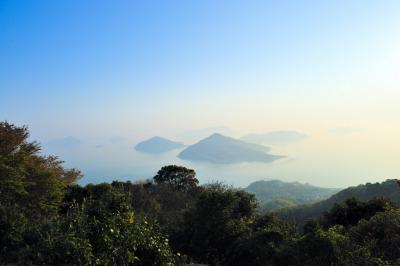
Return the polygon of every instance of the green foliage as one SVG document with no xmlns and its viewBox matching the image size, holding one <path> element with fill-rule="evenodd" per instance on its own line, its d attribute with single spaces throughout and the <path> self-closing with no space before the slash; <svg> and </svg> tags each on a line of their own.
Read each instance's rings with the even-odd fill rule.
<svg viewBox="0 0 400 266">
<path fill-rule="evenodd" d="M 360 201 L 367 201 L 376 198 L 384 198 L 392 202 L 395 206 L 400 206 L 400 189 L 398 180 L 394 179 L 389 179 L 380 183 L 368 183 L 354 187 L 350 187 L 341 191 L 327 199 L 313 204 L 297 206 L 292 208 L 284 209 L 277 212 L 282 218 L 301 227 L 309 220 L 313 219 L 317 219 L 323 215 L 326 211 L 331 209 L 336 204 L 344 203 L 347 199 L 354 198 Z"/>
<path fill-rule="evenodd" d="M 174 265 L 174 256 L 170 249 L 168 240 L 156 223 L 145 218 L 136 217 L 130 204 L 131 197 L 129 192 L 125 192 L 123 184 L 119 183 L 110 184 L 90 185 L 84 188 L 80 187 L 72 187 L 65 199 L 74 199 L 70 201 L 66 201 L 59 215 L 50 220 L 34 224 L 24 231 L 20 240 L 20 244 L 13 257 L 8 256 L 10 263 L 28 264 L 75 265 Z"/>
<path fill-rule="evenodd" d="M 259 211 L 261 213 L 267 213 L 275 211 L 286 208 L 294 207 L 295 206 L 299 204 L 295 201 L 290 199 L 274 199 L 276 200 L 272 200 L 262 201 L 260 202 Z"/>
<path fill-rule="evenodd" d="M 62 201 L 65 188 L 68 184 L 74 183 L 80 177 L 80 173 L 74 169 L 70 170 L 62 168 L 62 162 L 55 157 L 51 156 L 43 156 L 39 154 L 40 148 L 38 144 L 34 142 L 28 142 L 29 133 L 26 127 L 18 127 L 7 122 L 0 122 L 0 230 L 1 234 L 0 241 L 0 253 L 1 261 L 7 263 L 19 259 L 19 250 L 25 247 L 25 240 L 28 233 L 37 225 L 52 219 L 57 215 L 58 208 Z"/>
<path fill-rule="evenodd" d="M 81 232 L 77 231 L 77 227 L 72 225 L 82 222 L 82 217 L 77 214 L 73 215 L 71 214 L 66 217 L 54 217 L 53 219 L 37 224 L 33 224 L 27 231 L 24 236 L 23 245 L 17 250 L 18 254 L 12 262 L 21 265 L 88 265 L 93 264 L 92 246 L 88 240 L 82 237 Z"/>
<path fill-rule="evenodd" d="M 89 242 L 92 249 L 92 253 L 94 260 L 94 264 L 103 265 L 173 265 L 173 256 L 170 249 L 168 240 L 155 223 L 145 218 L 139 218 L 134 215 L 131 202 L 132 198 L 131 194 L 128 189 L 132 185 L 129 183 L 114 182 L 111 184 L 89 185 L 84 188 L 74 188 L 69 192 L 77 196 L 80 202 L 74 201 L 67 203 L 68 209 L 63 208 L 67 217 L 71 215 L 73 216 L 77 214 L 81 219 L 79 223 L 72 223 L 68 226 L 75 228 L 79 231 L 79 236 Z M 71 194 L 65 198 L 76 199 Z"/>
<path fill-rule="evenodd" d="M 201 192 L 194 208 L 188 211 L 185 217 L 181 241 L 182 245 L 180 248 L 187 254 L 193 257 L 200 262 L 206 262 L 212 265 L 219 265 L 227 262 L 230 251 L 237 239 L 247 232 L 255 216 L 257 204 L 254 196 L 248 193 L 231 189 L 217 184 L 206 187 Z"/>
<path fill-rule="evenodd" d="M 17 208 L 31 219 L 41 219 L 45 216 L 53 215 L 56 211 L 62 199 L 65 186 L 74 182 L 80 177 L 80 173 L 73 169 L 68 171 L 61 166 L 63 162 L 52 156 L 43 156 L 39 154 L 40 148 L 37 143 L 27 141 L 29 135 L 26 127 L 17 127 L 6 122 L 0 122 L 0 195 L 1 193 L 0 204 L 5 207 Z"/>
<path fill-rule="evenodd" d="M 258 217 L 251 223 L 246 233 L 236 240 L 229 257 L 228 265 L 280 265 L 289 265 L 294 259 L 288 250 L 295 242 L 298 237 L 294 227 L 284 222 L 274 215 L 263 215 L 265 216 Z"/>
<path fill-rule="evenodd" d="M 316 227 L 313 231 L 306 233 L 296 244 L 296 250 L 298 253 L 298 263 L 301 265 L 346 265 L 343 250 L 347 248 L 349 240 L 345 230 L 341 225 L 336 225 L 326 230 L 320 227 Z"/>
<path fill-rule="evenodd" d="M 160 169 L 157 174 L 153 179 L 158 184 L 166 184 L 170 185 L 172 189 L 177 190 L 184 191 L 188 191 L 192 190 L 196 188 L 199 182 L 195 176 L 196 176 L 195 170 L 185 168 L 185 167 L 173 165 L 168 165 L 170 166 L 165 166 Z"/>
<path fill-rule="evenodd" d="M 174 265 L 174 256 L 170 249 L 168 240 L 155 221 L 135 217 L 132 206 L 132 196 L 129 190 L 131 184 L 118 182 L 110 184 L 90 185 L 83 187 L 73 185 L 80 176 L 78 171 L 64 169 L 60 160 L 52 156 L 43 156 L 39 154 L 40 149 L 38 143 L 26 141 L 29 135 L 26 127 L 17 127 L 6 122 L 1 122 L 0 128 L 0 263 L 8 265 L 130 265 Z"/>
<path fill-rule="evenodd" d="M 387 262 L 392 265 L 397 263 L 400 264 L 400 209 L 392 209 L 387 211 L 378 213 L 368 220 L 366 219 L 361 220 L 357 225 L 350 229 L 349 233 L 357 249 L 366 249 L 371 256 Z"/>
<path fill-rule="evenodd" d="M 346 200 L 343 204 L 335 204 L 332 209 L 328 212 L 324 214 L 323 224 L 329 227 L 337 224 L 345 226 L 354 225 L 361 219 L 368 219 L 375 215 L 378 212 L 382 212 L 389 209 L 393 208 L 393 204 L 390 202 L 382 198 L 376 198 L 371 200 L 367 202 L 361 202 L 354 198 Z"/>
<path fill-rule="evenodd" d="M 391 206 L 390 202 L 382 199 L 374 199 L 367 202 L 361 202 L 354 199 L 348 199 L 344 205 L 337 205 L 328 212 L 321 222 L 324 226 L 322 227 L 319 222 L 308 223 L 305 228 L 303 237 L 298 241 L 299 261 L 304 265 L 397 265 L 400 261 L 400 239 L 399 235 L 400 229 L 400 215 L 399 210 Z"/>
</svg>

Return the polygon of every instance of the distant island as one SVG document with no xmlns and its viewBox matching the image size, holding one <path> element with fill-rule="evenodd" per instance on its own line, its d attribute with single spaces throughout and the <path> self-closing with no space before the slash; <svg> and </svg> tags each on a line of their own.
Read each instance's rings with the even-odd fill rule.
<svg viewBox="0 0 400 266">
<path fill-rule="evenodd" d="M 193 145 L 189 146 L 178 155 L 179 158 L 192 161 L 204 161 L 212 163 L 223 164 L 246 162 L 272 162 L 285 156 L 280 156 L 268 154 L 270 149 L 268 147 L 243 141 L 216 133 Z"/>
<path fill-rule="evenodd" d="M 161 137 L 156 136 L 139 143 L 135 146 L 135 150 L 146 153 L 157 154 L 163 153 L 176 149 L 182 148 L 186 146 L 185 144 L 181 142 L 177 142 Z"/>
</svg>

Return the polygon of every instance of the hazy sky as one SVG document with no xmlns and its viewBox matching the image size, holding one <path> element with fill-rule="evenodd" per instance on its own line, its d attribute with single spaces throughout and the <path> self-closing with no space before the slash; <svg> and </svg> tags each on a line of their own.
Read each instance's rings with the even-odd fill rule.
<svg viewBox="0 0 400 266">
<path fill-rule="evenodd" d="M 79 137 L 133 136 L 140 138 L 156 135 L 175 136 L 187 130 L 216 126 L 226 126 L 241 134 L 274 130 L 296 130 L 320 136 L 321 132 L 350 131 L 364 132 L 357 145 L 364 147 L 372 142 L 384 152 L 395 153 L 389 149 L 399 146 L 400 117 L 400 1 L 350 1 L 157 1 L 38 1 L 1 0 L 0 5 L 0 119 L 29 125 L 35 138 L 48 139 L 72 135 Z M 340 143 L 332 139 L 329 145 L 337 147 L 343 145 L 343 138 Z M 371 149 L 367 156 L 373 156 L 375 150 Z"/>
</svg>

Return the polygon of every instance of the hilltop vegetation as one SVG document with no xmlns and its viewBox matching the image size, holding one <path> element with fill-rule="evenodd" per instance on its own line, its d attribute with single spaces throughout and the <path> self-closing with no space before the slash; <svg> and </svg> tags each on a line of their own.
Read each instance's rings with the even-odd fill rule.
<svg viewBox="0 0 400 266">
<path fill-rule="evenodd" d="M 82 186 L 75 184 L 80 176 L 79 171 L 66 169 L 56 157 L 40 155 L 38 143 L 28 141 L 27 127 L 18 127 L 2 121 L 0 130 L 0 265 L 184 265 L 203 264 L 215 266 L 268 265 L 398 265 L 400 261 L 400 209 L 387 199 L 373 199 L 366 202 L 351 199 L 330 209 L 321 217 L 305 224 L 303 232 L 299 233 L 293 225 L 272 214 L 260 215 L 257 211 L 257 200 L 253 194 L 217 183 L 199 186 L 195 171 L 184 167 L 171 165 L 161 168 L 152 180 L 137 183 L 125 182 L 116 182 Z M 397 192 L 389 184 L 387 192 L 395 199 Z M 380 190 L 378 185 L 372 191 Z"/>
<path fill-rule="evenodd" d="M 293 207 L 297 205 L 312 203 L 323 200 L 329 197 L 341 189 L 324 188 L 308 185 L 310 184 L 303 184 L 296 182 L 285 182 L 278 180 L 260 180 L 252 183 L 244 189 L 246 191 L 255 195 L 260 204 L 260 211 L 264 213 L 270 211 L 272 211 L 284 208 Z"/>
<path fill-rule="evenodd" d="M 387 180 L 381 183 L 368 183 L 364 185 L 360 185 L 355 187 L 350 187 L 339 192 L 327 199 L 313 204 L 298 206 L 282 210 L 278 212 L 280 216 L 294 224 L 303 225 L 306 221 L 321 217 L 326 211 L 332 208 L 337 204 L 343 203 L 348 199 L 353 198 L 362 201 L 367 201 L 379 197 L 383 197 L 388 199 L 396 205 L 400 207 L 400 188 L 398 180 L 393 179 L 391 180 Z"/>
</svg>

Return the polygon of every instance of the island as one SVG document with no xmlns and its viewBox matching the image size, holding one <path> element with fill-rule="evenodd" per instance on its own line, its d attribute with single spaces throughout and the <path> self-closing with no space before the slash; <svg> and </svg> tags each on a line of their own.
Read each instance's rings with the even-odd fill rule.
<svg viewBox="0 0 400 266">
<path fill-rule="evenodd" d="M 177 149 L 186 147 L 185 143 L 179 142 L 174 141 L 161 137 L 156 136 L 139 143 L 135 146 L 135 150 L 145 153 L 158 154 L 163 153 Z"/>
<path fill-rule="evenodd" d="M 185 160 L 196 161 L 202 161 L 219 164 L 226 164 L 246 162 L 272 162 L 285 156 L 280 156 L 269 154 L 270 149 L 268 147 L 243 141 L 216 133 L 194 144 L 189 146 L 180 153 L 178 157 Z"/>
</svg>

